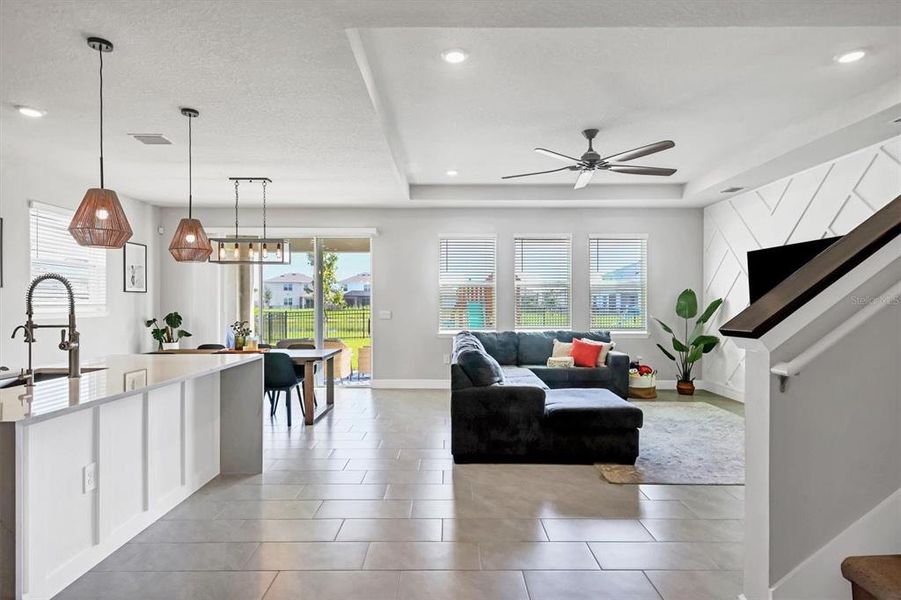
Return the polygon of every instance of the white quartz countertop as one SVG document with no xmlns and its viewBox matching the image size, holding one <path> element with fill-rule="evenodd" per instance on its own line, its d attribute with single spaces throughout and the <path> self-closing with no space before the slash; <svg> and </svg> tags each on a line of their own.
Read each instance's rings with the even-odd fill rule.
<svg viewBox="0 0 901 600">
<path fill-rule="evenodd" d="M 115 355 L 85 361 L 82 365 L 82 376 L 76 380 L 63 377 L 38 382 L 33 386 L 14 386 L 0 389 L 0 423 L 29 424 L 152 389 L 217 372 L 241 364 L 262 360 L 262 354 L 186 354 L 168 355 L 155 354 L 151 355 Z M 53 371 L 58 369 L 39 369 L 35 371 Z"/>
</svg>

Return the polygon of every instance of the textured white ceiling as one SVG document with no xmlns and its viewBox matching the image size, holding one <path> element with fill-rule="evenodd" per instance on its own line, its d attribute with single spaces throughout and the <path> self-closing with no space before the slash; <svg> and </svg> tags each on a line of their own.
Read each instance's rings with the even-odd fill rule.
<svg viewBox="0 0 901 600">
<path fill-rule="evenodd" d="M 714 187 L 776 157 L 854 123 L 901 100 L 901 8 L 897 2 L 746 1 L 514 1 L 444 2 L 398 1 L 260 2 L 148 0 L 141 2 L 4 0 L 0 9 L 0 154 L 39 160 L 57 170 L 94 181 L 97 171 L 97 56 L 83 43 L 87 34 L 108 37 L 117 48 L 105 61 L 107 183 L 122 193 L 163 205 L 183 204 L 186 194 L 186 124 L 177 107 L 195 106 L 202 114 L 195 122 L 195 199 L 199 204 L 228 205 L 234 198 L 228 175 L 266 175 L 274 179 L 270 202 L 285 205 L 460 205 L 481 199 L 515 205 L 517 188 L 499 184 L 500 175 L 558 166 L 530 151 L 538 144 L 576 155 L 585 149 L 579 129 L 598 125 L 602 153 L 619 151 L 661 139 L 675 139 L 678 148 L 635 162 L 679 168 L 672 181 L 602 173 L 581 196 L 570 192 L 568 175 L 522 180 L 524 204 L 593 200 L 609 206 L 658 194 L 663 205 L 698 202 L 681 198 L 683 188 Z M 855 65 L 838 66 L 830 59 L 836 52 L 861 45 L 871 50 L 870 57 Z M 453 67 L 440 62 L 439 51 L 458 45 L 472 52 L 469 62 Z M 128 132 L 162 133 L 174 142 L 172 146 L 145 146 L 124 135 Z M 12 109 L 15 104 L 35 105 L 49 113 L 39 121 L 23 118 Z M 804 135 L 775 144 L 770 141 L 800 122 L 811 123 Z M 872 111 L 841 110 L 867 93 Z M 727 159 L 736 164 L 725 174 L 717 170 Z M 443 173 L 451 167 L 461 172 L 453 181 Z"/>
<path fill-rule="evenodd" d="M 588 148 L 579 131 L 593 126 L 601 130 L 594 147 L 602 156 L 665 139 L 676 140 L 677 148 L 631 162 L 641 165 L 676 167 L 680 170 L 671 178 L 653 180 L 685 183 L 704 173 L 720 157 L 754 144 L 757 139 L 840 104 L 901 74 L 901 37 L 897 28 L 714 28 L 546 29 L 375 29 L 364 31 L 363 38 L 380 91 L 396 125 L 410 181 L 417 184 L 447 184 L 447 168 L 459 171 L 454 183 L 500 183 L 500 175 L 555 169 L 563 164 L 531 151 L 537 145 L 578 157 Z M 838 65 L 831 59 L 838 51 L 863 46 L 872 48 L 870 57 L 856 65 Z M 457 45 L 470 52 L 470 60 L 457 66 L 440 63 L 440 50 Z M 648 182 L 648 177 L 608 173 L 595 174 L 596 182 L 623 183 Z M 576 173 L 564 172 L 529 181 L 547 183 L 574 183 Z"/>
</svg>

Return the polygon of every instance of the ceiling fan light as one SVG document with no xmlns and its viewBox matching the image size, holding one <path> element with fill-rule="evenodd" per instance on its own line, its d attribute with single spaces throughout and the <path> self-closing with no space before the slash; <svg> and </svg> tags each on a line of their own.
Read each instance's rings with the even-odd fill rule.
<svg viewBox="0 0 901 600">
<path fill-rule="evenodd" d="M 69 232 L 79 245 L 91 247 L 99 247 L 111 249 L 121 248 L 132 236 L 133 232 L 115 191 L 101 188 L 90 188 L 86 193 L 74 215 L 68 228 Z"/>
</svg>

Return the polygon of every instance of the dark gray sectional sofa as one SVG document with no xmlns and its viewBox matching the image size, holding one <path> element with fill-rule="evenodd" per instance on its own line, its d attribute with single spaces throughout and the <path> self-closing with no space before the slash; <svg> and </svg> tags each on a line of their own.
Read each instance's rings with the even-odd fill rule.
<svg viewBox="0 0 901 600">
<path fill-rule="evenodd" d="M 519 462 L 586 463 L 603 462 L 633 464 L 638 455 L 638 430 L 642 425 L 642 410 L 624 400 L 628 392 L 628 355 L 610 351 L 605 366 L 596 368 L 547 368 L 546 361 L 552 352 L 554 338 L 569 343 L 574 337 L 610 341 L 608 332 L 545 331 L 541 332 L 464 332 L 455 336 L 451 365 L 452 393 L 452 453 L 456 462 Z"/>
</svg>

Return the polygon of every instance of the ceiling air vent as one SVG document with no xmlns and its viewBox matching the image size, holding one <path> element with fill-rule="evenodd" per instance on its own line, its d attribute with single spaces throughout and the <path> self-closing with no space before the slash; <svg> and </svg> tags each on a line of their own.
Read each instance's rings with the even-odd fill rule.
<svg viewBox="0 0 901 600">
<path fill-rule="evenodd" d="M 172 142 L 161 134 L 151 133 L 129 133 L 133 138 L 142 143 L 148 145 L 170 145 Z"/>
<path fill-rule="evenodd" d="M 721 190 L 721 193 L 734 193 L 740 191 L 744 189 L 744 187 L 732 186 L 734 187 L 729 187 L 725 189 Z"/>
</svg>

